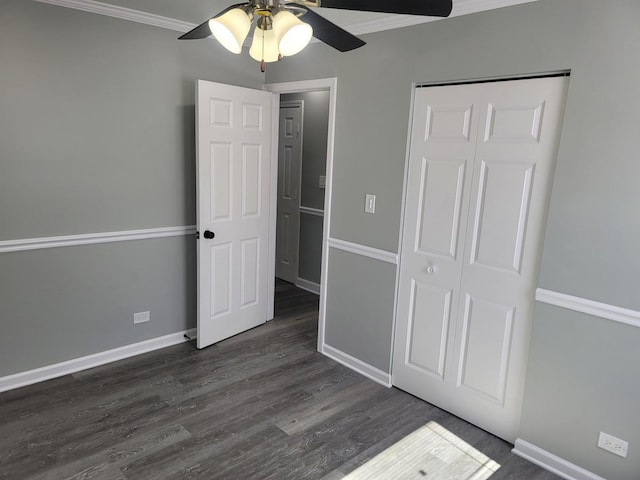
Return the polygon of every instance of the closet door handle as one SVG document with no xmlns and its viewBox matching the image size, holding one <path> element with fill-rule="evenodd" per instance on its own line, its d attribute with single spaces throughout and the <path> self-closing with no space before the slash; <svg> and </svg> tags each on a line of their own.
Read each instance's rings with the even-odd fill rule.
<svg viewBox="0 0 640 480">
<path fill-rule="evenodd" d="M 207 239 L 213 239 L 215 236 L 214 232 L 210 231 L 211 230 L 206 230 L 204 233 L 204 238 Z"/>
<path fill-rule="evenodd" d="M 426 267 L 426 273 L 429 274 L 433 274 L 435 271 L 434 267 L 431 265 L 430 265 Z"/>
</svg>

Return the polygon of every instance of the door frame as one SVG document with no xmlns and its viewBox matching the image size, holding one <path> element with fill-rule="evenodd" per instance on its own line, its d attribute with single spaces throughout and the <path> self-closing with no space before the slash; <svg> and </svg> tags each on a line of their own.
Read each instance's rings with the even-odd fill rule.
<svg viewBox="0 0 640 480">
<path fill-rule="evenodd" d="M 322 250 L 318 328 L 318 338 L 317 349 L 321 352 L 325 337 L 325 325 L 328 258 L 328 240 L 330 236 L 330 220 L 331 214 L 333 169 L 337 89 L 337 77 L 296 81 L 289 82 L 265 84 L 263 88 L 270 92 L 278 94 L 307 92 L 314 91 L 329 91 L 329 113 L 327 138 L 326 179 L 324 205 Z M 268 319 L 272 319 L 274 315 L 275 273 L 275 250 L 277 207 L 277 188 L 272 191 L 270 209 L 273 220 L 270 227 L 270 248 L 268 303 Z M 275 174 L 275 185 L 277 185 L 277 166 L 278 132 L 276 128 L 272 145 L 272 152 L 275 147 L 276 168 L 272 172 L 272 179 Z M 278 101 L 277 118 L 279 118 L 279 103 Z"/>
</svg>

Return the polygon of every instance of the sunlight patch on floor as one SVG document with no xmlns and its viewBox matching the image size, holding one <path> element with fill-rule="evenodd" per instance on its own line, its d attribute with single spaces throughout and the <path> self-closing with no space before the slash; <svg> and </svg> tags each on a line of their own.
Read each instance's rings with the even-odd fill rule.
<svg viewBox="0 0 640 480">
<path fill-rule="evenodd" d="M 487 479 L 500 468 L 499 464 L 435 422 L 432 421 L 401 440 L 344 478 L 344 480 L 368 480 L 391 479 L 416 480 L 435 479 L 458 480 L 482 480 Z"/>
</svg>

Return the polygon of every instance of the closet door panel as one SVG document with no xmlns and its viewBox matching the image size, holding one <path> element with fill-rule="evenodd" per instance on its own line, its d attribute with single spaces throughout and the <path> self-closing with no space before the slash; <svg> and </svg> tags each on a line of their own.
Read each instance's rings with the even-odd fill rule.
<svg viewBox="0 0 640 480">
<path fill-rule="evenodd" d="M 535 292 L 549 198 L 568 80 L 556 77 L 527 80 L 422 88 L 416 90 L 407 177 L 397 299 L 396 326 L 392 371 L 393 384 L 445 409 L 507 440 L 515 440 L 519 422 Z"/>
<path fill-rule="evenodd" d="M 477 95 L 472 91 L 461 93 L 443 87 L 417 89 L 416 95 L 404 215 L 404 231 L 402 244 L 396 328 L 392 375 L 394 384 L 438 406 L 446 405 L 453 383 L 451 355 L 458 307 L 459 292 L 469 195 L 471 186 L 473 160 L 479 120 L 473 98 Z"/>
</svg>

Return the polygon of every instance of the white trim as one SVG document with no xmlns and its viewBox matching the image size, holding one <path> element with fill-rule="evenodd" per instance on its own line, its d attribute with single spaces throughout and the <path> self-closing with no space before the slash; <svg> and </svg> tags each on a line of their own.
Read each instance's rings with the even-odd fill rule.
<svg viewBox="0 0 640 480">
<path fill-rule="evenodd" d="M 275 318 L 275 298 L 276 247 L 277 225 L 278 181 L 279 130 L 280 100 L 280 93 L 272 93 L 272 121 L 271 156 L 270 187 L 271 189 L 269 209 L 269 243 L 268 276 L 266 321 L 269 321 Z"/>
<path fill-rule="evenodd" d="M 567 480 L 606 480 L 606 479 L 553 454 L 538 447 L 530 443 L 518 438 L 511 452 Z"/>
<path fill-rule="evenodd" d="M 50 237 L 44 237 L 12 240 L 0 241 L 0 253 L 4 253 L 31 250 L 83 245 L 107 243 L 136 240 L 143 240 L 179 236 L 191 235 L 196 233 L 196 226 L 187 226 L 165 227 L 146 229 L 111 232 L 106 232 Z"/>
<path fill-rule="evenodd" d="M 153 26 L 181 32 L 188 32 L 197 26 L 196 24 L 132 9 L 128 8 L 92 0 L 34 0 L 38 2 L 75 9 L 88 12 L 112 17 Z"/>
<path fill-rule="evenodd" d="M 391 387 L 391 378 L 390 374 L 374 367 L 333 347 L 325 344 L 320 352 L 328 357 L 341 364 L 382 385 L 389 388 Z"/>
<path fill-rule="evenodd" d="M 329 90 L 329 111 L 327 143 L 326 178 L 323 224 L 323 235 L 320 290 L 317 350 L 323 352 L 325 337 L 325 327 L 327 304 L 328 252 L 328 244 L 330 236 L 332 193 L 332 178 L 334 155 L 336 114 L 337 102 L 337 77 L 287 82 L 264 85 L 264 89 L 276 93 L 291 93 L 324 90 Z"/>
<path fill-rule="evenodd" d="M 55 364 L 3 377 L 0 377 L 0 392 L 14 389 L 92 368 L 123 359 L 189 341 L 185 336 L 186 335 L 192 340 L 196 338 L 196 329 L 190 329 L 124 346 Z"/>
<path fill-rule="evenodd" d="M 396 265 L 398 264 L 398 254 L 346 241 L 329 237 L 328 241 L 329 247 L 375 259 Z"/>
<path fill-rule="evenodd" d="M 93 0 L 34 0 L 38 2 L 65 7 L 112 17 L 181 32 L 188 32 L 197 26 L 196 24 L 132 9 Z M 376 20 L 359 22 L 340 26 L 355 35 L 360 35 L 393 29 L 401 28 L 434 21 L 443 20 L 443 18 L 406 15 L 398 15 L 388 14 Z M 531 2 L 537 0 L 456 0 L 450 18 L 513 5 Z"/>
<path fill-rule="evenodd" d="M 359 22 L 341 26 L 354 35 L 361 35 L 394 29 L 407 27 L 419 24 L 428 23 L 435 21 L 443 20 L 446 18 L 406 15 L 388 15 L 375 20 Z M 537 0 L 456 0 L 453 5 L 453 9 L 451 14 L 448 18 L 456 17 L 470 14 L 524 3 L 528 3 Z"/>
<path fill-rule="evenodd" d="M 515 5 L 537 1 L 538 0 L 455 0 L 453 3 L 453 10 L 451 16 L 448 18 L 466 15 L 483 11 L 491 10 Z"/>
<path fill-rule="evenodd" d="M 320 217 L 324 217 L 324 211 L 322 210 L 309 207 L 299 206 L 299 209 L 300 213 L 312 215 Z"/>
<path fill-rule="evenodd" d="M 298 277 L 296 283 L 296 287 L 297 287 L 320 296 L 320 284 Z"/>
<path fill-rule="evenodd" d="M 540 302 L 591 315 L 610 320 L 627 325 L 636 327 L 640 327 L 640 312 L 635 310 L 628 309 L 595 301 L 539 288 L 536 291 L 536 300 Z"/>
</svg>

